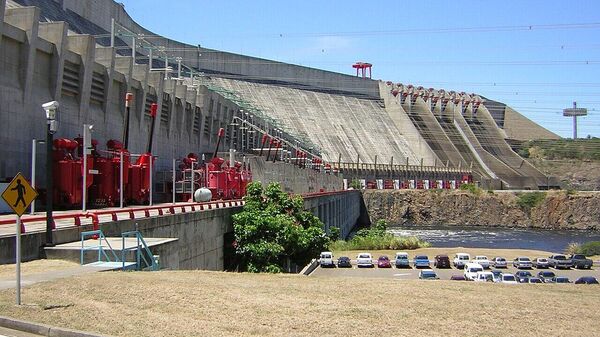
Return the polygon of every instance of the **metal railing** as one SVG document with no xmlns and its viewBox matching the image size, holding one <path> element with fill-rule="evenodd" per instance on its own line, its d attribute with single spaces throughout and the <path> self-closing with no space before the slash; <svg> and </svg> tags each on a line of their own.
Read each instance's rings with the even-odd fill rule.
<svg viewBox="0 0 600 337">
<path fill-rule="evenodd" d="M 81 244 L 80 259 L 81 265 L 84 265 L 84 256 L 86 251 L 94 250 L 98 251 L 98 262 L 103 262 L 103 258 L 105 258 L 107 262 L 120 262 L 119 259 L 108 241 L 101 230 L 96 230 L 92 231 L 81 232 Z M 97 246 L 85 247 L 85 239 L 89 237 L 97 238 Z M 113 255 L 114 261 L 111 261 L 110 257 L 106 252 L 103 246 L 103 242 L 105 242 L 109 252 Z"/>
<path fill-rule="evenodd" d="M 159 269 L 158 264 L 143 237 L 141 233 L 137 230 L 133 231 L 125 232 L 122 233 L 122 242 L 121 259 L 123 262 L 122 270 L 126 270 L 126 254 L 131 251 L 135 251 L 136 259 L 136 270 L 143 270 L 148 267 L 151 271 L 155 271 Z M 136 245 L 132 247 L 127 247 L 125 243 L 126 238 L 135 237 L 136 239 Z M 142 264 L 143 261 L 144 267 Z"/>
</svg>

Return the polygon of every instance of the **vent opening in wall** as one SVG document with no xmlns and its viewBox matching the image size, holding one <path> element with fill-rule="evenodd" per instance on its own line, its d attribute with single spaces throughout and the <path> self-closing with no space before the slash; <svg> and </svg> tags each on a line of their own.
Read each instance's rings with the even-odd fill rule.
<svg viewBox="0 0 600 337">
<path fill-rule="evenodd" d="M 201 109 L 198 107 L 195 108 L 195 113 L 193 123 L 193 132 L 195 135 L 199 134 L 201 125 Z"/>
<path fill-rule="evenodd" d="M 64 65 L 63 73 L 62 90 L 62 95 L 76 97 L 78 97 L 80 93 L 80 65 L 65 60 Z"/>
<path fill-rule="evenodd" d="M 92 82 L 90 96 L 90 103 L 100 105 L 102 105 L 105 100 L 105 79 L 104 75 L 96 72 L 94 72 L 92 78 Z"/>
<path fill-rule="evenodd" d="M 169 94 L 165 93 L 163 95 L 163 100 L 162 104 L 160 120 L 161 122 L 161 126 L 168 128 L 169 126 L 171 111 L 171 98 Z"/>
</svg>

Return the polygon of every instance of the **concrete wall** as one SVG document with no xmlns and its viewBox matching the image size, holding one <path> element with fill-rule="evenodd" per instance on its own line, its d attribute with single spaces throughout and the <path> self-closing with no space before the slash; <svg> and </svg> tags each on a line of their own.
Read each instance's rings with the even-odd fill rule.
<svg viewBox="0 0 600 337">
<path fill-rule="evenodd" d="M 377 82 L 371 80 L 343 74 L 252 57 L 204 48 L 197 45 L 189 45 L 165 38 L 159 39 L 152 38 L 151 42 L 156 45 L 187 50 L 171 53 L 170 57 L 182 57 L 188 66 L 212 72 L 241 75 L 248 78 L 257 78 L 295 83 L 311 87 L 345 91 L 375 97 L 379 97 Z M 123 5 L 111 0 L 53 0 L 63 5 L 63 10 L 70 10 L 90 21 L 107 31 L 111 30 L 111 19 L 115 18 L 117 23 L 136 33 L 148 35 L 157 35 L 137 24 L 130 16 Z M 353 71 L 351 64 L 347 64 L 349 71 Z M 146 53 L 141 49 L 139 53 Z"/>
<path fill-rule="evenodd" d="M 253 180 L 261 182 L 265 187 L 272 182 L 279 182 L 285 191 L 291 193 L 310 193 L 324 191 L 337 191 L 343 189 L 343 179 L 337 176 L 324 174 L 310 169 L 304 169 L 282 162 L 266 162 L 264 158 L 254 157 L 250 159 L 253 176 Z"/>
<path fill-rule="evenodd" d="M 154 254 L 161 255 L 161 264 L 164 268 L 185 269 L 223 270 L 224 235 L 233 231 L 231 216 L 241 211 L 243 207 L 232 207 L 223 209 L 216 209 L 172 215 L 168 215 L 136 220 L 126 220 L 101 224 L 100 228 L 107 237 L 120 237 L 122 232 L 134 230 L 138 228 L 144 237 L 165 238 L 179 238 L 172 244 L 177 245 L 176 249 L 165 245 L 152 250 Z M 310 196 L 305 199 L 305 208 L 315 214 L 324 222 L 326 231 L 335 226 L 341 229 L 344 238 L 356 224 L 361 214 L 362 199 L 359 191 L 341 192 Z M 23 261 L 28 261 L 44 257 L 43 247 L 45 243 L 45 232 L 29 233 L 22 236 Z M 54 231 L 54 242 L 57 244 L 80 241 L 81 232 L 93 230 L 91 225 L 84 226 Z M 0 264 L 15 263 L 15 236 L 10 236 L 0 237 Z"/>
<path fill-rule="evenodd" d="M 552 132 L 544 128 L 527 118 L 510 107 L 506 107 L 505 112 L 504 128 L 507 138 L 512 139 L 525 141 L 529 140 L 544 139 L 559 139 L 560 137 Z"/>
</svg>

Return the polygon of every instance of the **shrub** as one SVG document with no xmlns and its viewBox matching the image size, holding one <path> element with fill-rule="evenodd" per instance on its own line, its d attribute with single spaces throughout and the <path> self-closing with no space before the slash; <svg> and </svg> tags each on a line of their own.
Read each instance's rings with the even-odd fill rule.
<svg viewBox="0 0 600 337">
<path fill-rule="evenodd" d="M 578 250 L 577 253 L 583 254 L 587 256 L 591 256 L 600 255 L 600 241 L 591 241 L 593 242 L 588 242 L 581 245 Z"/>
<path fill-rule="evenodd" d="M 329 249 L 333 251 L 365 250 L 413 250 L 413 249 L 429 247 L 429 243 L 416 237 L 398 237 L 388 233 L 383 236 L 354 236 L 351 240 L 347 241 L 340 240 L 332 243 L 329 245 Z"/>
<path fill-rule="evenodd" d="M 359 190 L 362 189 L 362 185 L 360 181 L 357 179 L 353 179 L 350 184 L 349 187 L 355 189 L 355 190 Z"/>
<path fill-rule="evenodd" d="M 524 210 L 528 211 L 540 204 L 546 197 L 546 192 L 531 192 L 529 193 L 521 193 L 517 195 L 518 199 L 517 202 L 518 206 Z"/>
<path fill-rule="evenodd" d="M 468 183 L 460 185 L 460 190 L 467 191 L 468 191 L 473 194 L 480 194 L 481 192 L 481 190 L 475 184 L 471 183 Z"/>
<path fill-rule="evenodd" d="M 579 243 L 575 242 L 572 242 L 568 244 L 566 250 L 565 248 L 565 253 L 568 254 L 574 254 L 578 253 L 581 248 L 581 246 Z"/>
</svg>

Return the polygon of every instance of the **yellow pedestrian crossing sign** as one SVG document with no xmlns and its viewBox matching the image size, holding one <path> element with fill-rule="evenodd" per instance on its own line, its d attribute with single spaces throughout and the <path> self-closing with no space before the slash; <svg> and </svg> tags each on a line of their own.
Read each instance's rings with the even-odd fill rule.
<svg viewBox="0 0 600 337">
<path fill-rule="evenodd" d="M 32 187 L 22 174 L 18 173 L 13 179 L 4 192 L 2 193 L 2 197 L 18 216 L 22 216 L 33 200 L 37 198 L 38 194 L 36 190 Z"/>
</svg>

